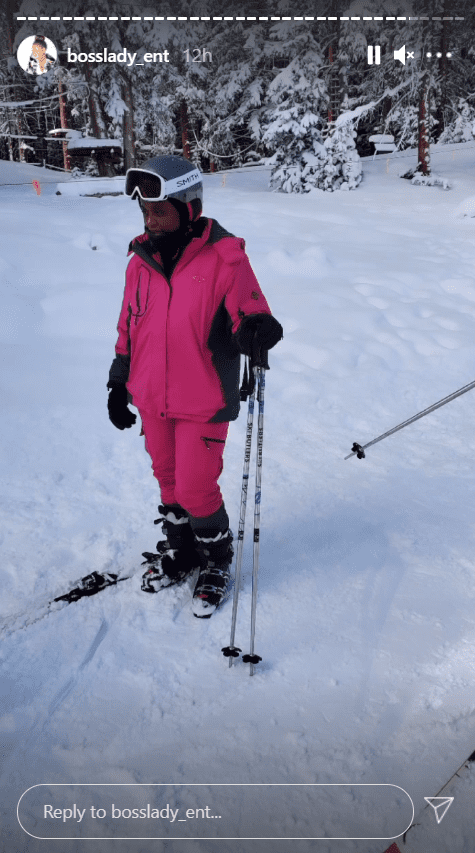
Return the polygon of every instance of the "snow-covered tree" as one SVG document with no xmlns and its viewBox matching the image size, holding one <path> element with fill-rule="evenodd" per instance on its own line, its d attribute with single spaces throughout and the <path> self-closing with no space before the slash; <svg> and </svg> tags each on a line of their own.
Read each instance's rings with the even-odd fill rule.
<svg viewBox="0 0 475 853">
<path fill-rule="evenodd" d="M 356 177 L 357 163 L 349 134 L 334 122 L 342 108 L 352 111 L 363 108 L 356 126 L 358 151 L 372 153 L 366 137 L 377 132 L 392 134 L 399 148 L 417 146 L 421 124 L 420 104 L 424 104 L 425 142 L 450 142 L 472 137 L 473 94 L 475 90 L 475 49 L 471 35 L 475 22 L 475 8 L 470 0 L 458 0 L 457 11 L 463 22 L 445 20 L 452 15 L 451 0 L 320 0 L 318 14 L 338 21 L 309 21 L 316 13 L 314 0 L 300 0 L 299 9 L 303 21 L 293 21 L 296 10 L 294 0 L 240 0 L 239 11 L 246 21 L 215 21 L 214 17 L 230 13 L 225 0 L 173 0 L 174 21 L 155 22 L 155 14 L 171 14 L 163 0 L 140 10 L 141 20 L 133 20 L 137 10 L 132 2 L 121 0 L 119 20 L 99 21 L 99 17 L 117 17 L 117 0 L 70 0 L 68 11 L 73 20 L 51 20 L 58 14 L 57 0 L 42 0 L 41 12 L 48 20 L 48 34 L 61 50 L 67 47 L 88 52 L 125 47 L 140 57 L 146 52 L 169 50 L 169 62 L 127 66 L 111 63 L 79 63 L 61 68 L 69 126 L 95 136 L 121 138 L 125 157 L 120 169 L 150 153 L 183 152 L 206 170 L 242 164 L 251 148 L 259 156 L 272 156 L 274 187 L 301 192 L 320 186 L 344 185 L 343 154 Z M 12 29 L 12 16 L 0 11 L 5 43 L 11 30 L 14 40 L 0 74 L 5 99 L 26 99 L 21 88 L 45 96 L 58 92 L 58 79 L 52 74 L 29 82 L 16 66 L 15 51 L 20 41 L 32 31 L 30 16 L 38 15 L 37 0 L 7 0 L 7 10 L 28 18 L 20 27 Z M 19 157 L 21 133 L 46 137 L 58 102 L 52 101 L 47 114 L 42 104 L 29 110 L 1 109 L 1 128 L 11 146 L 12 156 Z M 393 51 L 406 43 L 417 56 L 403 64 L 394 61 Z M 367 65 L 367 45 L 381 44 L 381 64 Z M 187 62 L 185 50 L 193 60 L 195 48 L 211 52 L 211 61 Z M 74 17 L 96 15 L 94 24 Z M 208 15 L 210 20 L 189 21 L 189 17 Z M 272 22 L 273 15 L 292 18 L 288 21 Z M 429 64 L 421 61 L 429 49 L 433 53 Z M 6 142 L 0 156 L 10 156 Z M 447 47 L 453 51 L 452 59 L 447 58 Z M 430 18 L 430 28 L 421 18 Z"/>
<path fill-rule="evenodd" d="M 278 47 L 279 54 L 290 58 L 286 67 L 276 73 L 265 94 L 265 108 L 262 123 L 262 141 L 273 155 L 269 161 L 273 168 L 271 176 L 271 187 L 288 192 L 307 192 L 320 185 L 327 156 L 322 135 L 327 98 L 326 87 L 321 72 L 324 61 L 322 54 L 310 28 L 297 24 L 278 24 L 271 28 L 271 37 Z"/>
<path fill-rule="evenodd" d="M 356 189 L 362 179 L 362 167 L 360 158 L 355 146 L 356 132 L 351 121 L 345 121 L 345 114 L 342 114 L 330 131 L 324 143 L 327 154 L 327 160 L 323 169 L 323 175 L 318 185 L 322 190 L 333 191 L 337 189 L 346 190 Z"/>
<path fill-rule="evenodd" d="M 241 165 L 248 149 L 255 146 L 254 137 L 259 134 L 250 130 L 251 117 L 260 109 L 263 88 L 261 78 L 266 73 L 262 53 L 268 29 L 264 23 L 248 24 L 237 22 L 231 31 L 226 25 L 218 25 L 214 30 L 210 45 L 216 65 L 209 79 L 206 102 L 203 109 L 203 120 L 201 128 L 201 144 L 203 155 L 208 157 L 213 169 Z"/>
<path fill-rule="evenodd" d="M 453 119 L 446 127 L 439 138 L 439 143 L 453 143 L 469 141 L 475 139 L 475 101 L 471 102 L 462 97 L 458 99 L 453 115 Z"/>
</svg>

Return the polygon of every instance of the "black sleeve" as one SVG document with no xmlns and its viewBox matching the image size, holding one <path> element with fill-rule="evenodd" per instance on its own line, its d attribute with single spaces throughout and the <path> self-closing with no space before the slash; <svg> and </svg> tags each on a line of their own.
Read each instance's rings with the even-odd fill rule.
<svg viewBox="0 0 475 853">
<path fill-rule="evenodd" d="M 120 385 L 125 385 L 129 377 L 130 363 L 130 355 L 117 354 L 112 363 L 109 373 L 109 380 L 107 386 L 109 388 Z"/>
</svg>

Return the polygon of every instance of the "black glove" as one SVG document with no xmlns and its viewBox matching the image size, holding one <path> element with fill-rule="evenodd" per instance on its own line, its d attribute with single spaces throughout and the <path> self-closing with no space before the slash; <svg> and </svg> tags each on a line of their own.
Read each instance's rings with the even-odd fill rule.
<svg viewBox="0 0 475 853">
<path fill-rule="evenodd" d="M 108 400 L 108 406 L 109 418 L 115 427 L 121 430 L 131 427 L 136 421 L 136 415 L 128 409 L 128 402 L 127 389 L 125 385 L 116 385 L 111 388 Z"/>
<path fill-rule="evenodd" d="M 252 356 L 253 345 L 258 347 L 261 350 L 269 350 L 279 342 L 283 337 L 283 329 L 281 325 L 272 315 L 262 314 L 245 316 L 244 317 L 234 337 L 241 353 L 247 356 Z"/>
</svg>

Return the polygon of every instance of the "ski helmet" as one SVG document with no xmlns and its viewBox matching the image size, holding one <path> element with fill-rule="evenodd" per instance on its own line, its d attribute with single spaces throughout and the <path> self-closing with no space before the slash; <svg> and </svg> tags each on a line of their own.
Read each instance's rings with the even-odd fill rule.
<svg viewBox="0 0 475 853">
<path fill-rule="evenodd" d="M 202 212 L 203 188 L 202 176 L 198 169 L 189 161 L 182 157 L 171 155 L 165 155 L 151 158 L 141 165 L 127 170 L 125 186 L 125 193 L 132 198 L 137 198 L 139 202 L 173 200 L 186 205 L 190 222 L 197 220 Z M 145 176 L 152 176 L 155 180 L 155 196 L 143 195 L 140 186 L 140 180 Z"/>
</svg>

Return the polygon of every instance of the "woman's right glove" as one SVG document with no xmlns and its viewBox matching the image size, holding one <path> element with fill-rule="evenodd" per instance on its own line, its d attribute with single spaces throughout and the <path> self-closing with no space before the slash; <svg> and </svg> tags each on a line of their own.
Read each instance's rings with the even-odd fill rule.
<svg viewBox="0 0 475 853">
<path fill-rule="evenodd" d="M 110 391 L 108 401 L 108 405 L 109 419 L 115 427 L 121 430 L 131 427 L 136 421 L 136 415 L 129 410 L 128 405 L 128 394 L 126 385 L 113 385 Z"/>
<path fill-rule="evenodd" d="M 234 337 L 241 354 L 248 356 L 252 356 L 253 352 L 253 346 L 257 346 L 261 349 L 268 350 L 275 346 L 283 337 L 283 329 L 281 325 L 272 315 L 264 314 L 257 314 L 244 317 Z"/>
</svg>

